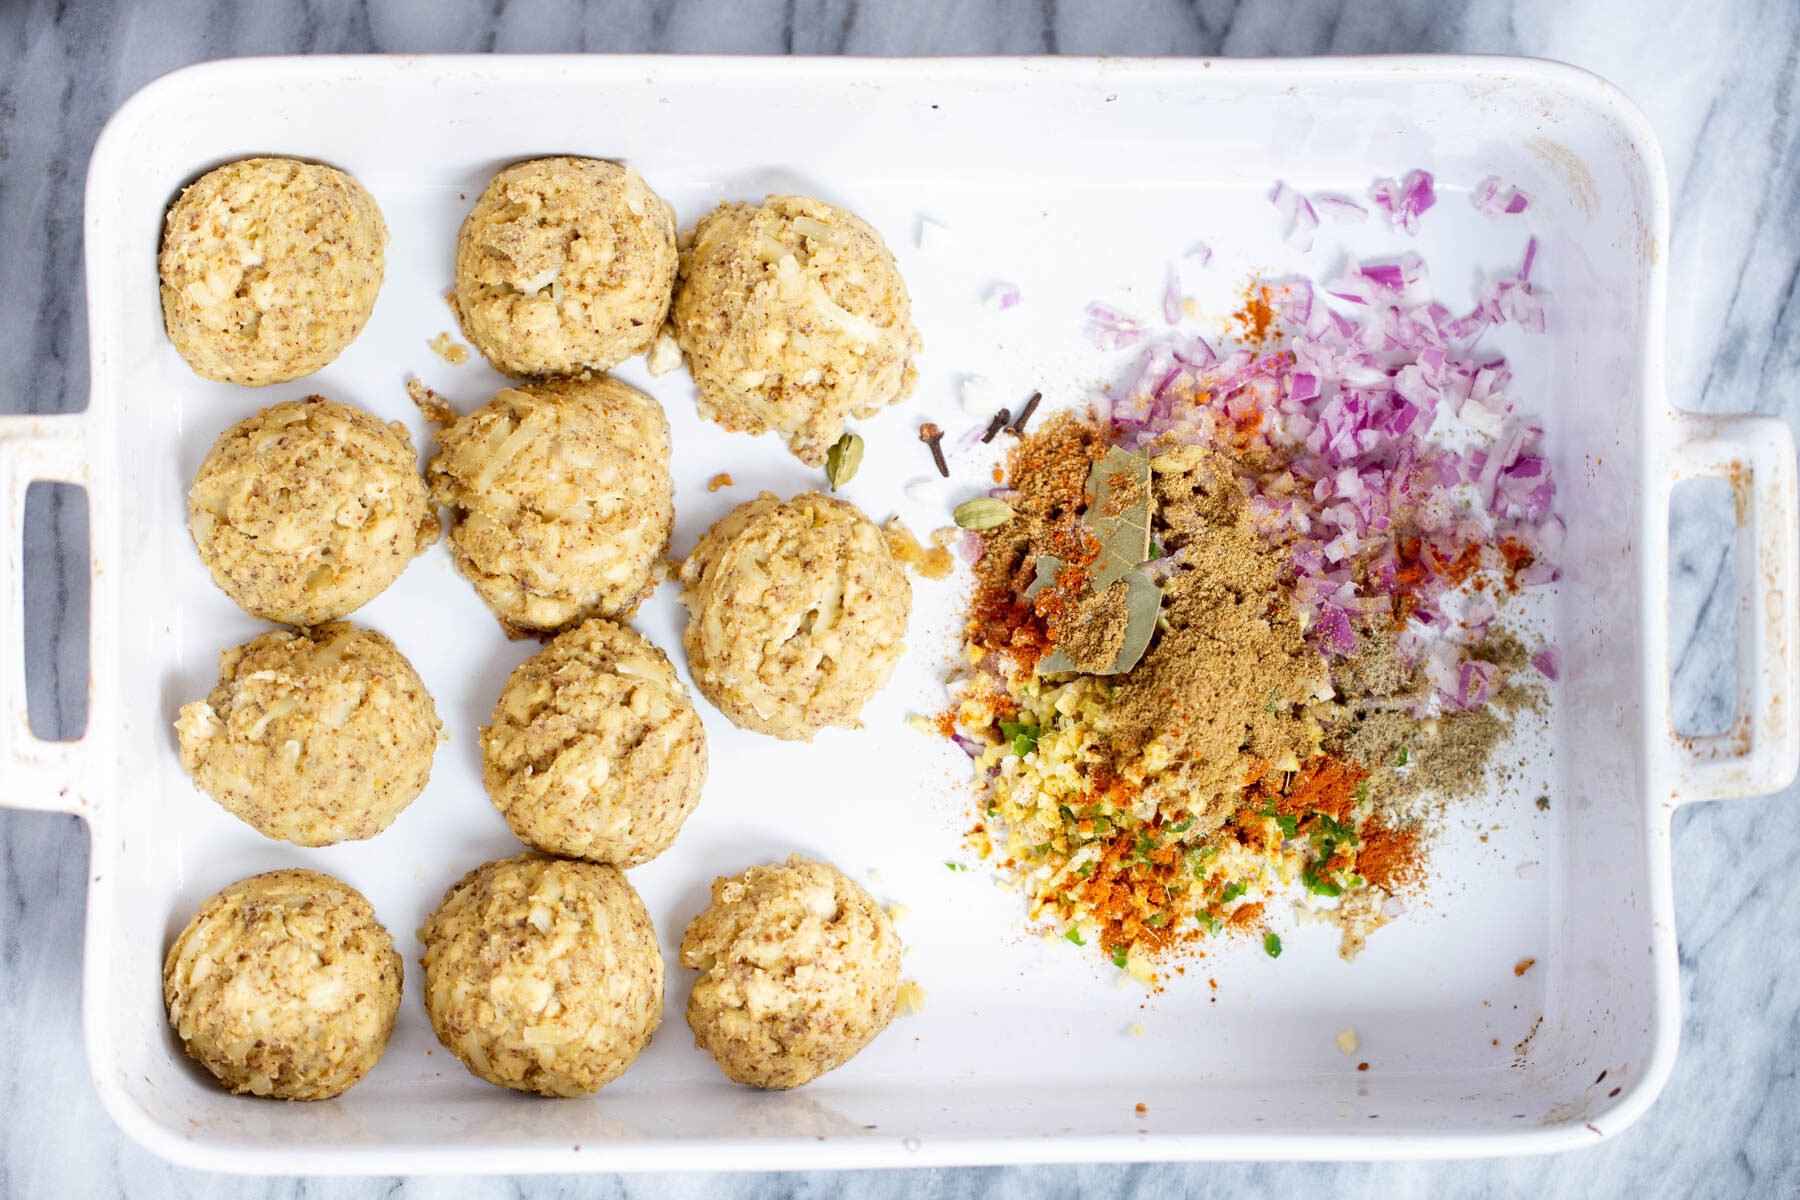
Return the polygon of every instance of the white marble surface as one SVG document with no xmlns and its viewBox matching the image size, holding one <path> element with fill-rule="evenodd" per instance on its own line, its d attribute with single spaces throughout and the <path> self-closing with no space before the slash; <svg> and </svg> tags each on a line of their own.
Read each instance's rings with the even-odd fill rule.
<svg viewBox="0 0 1800 1200">
<path fill-rule="evenodd" d="M 1666 149 L 1675 201 L 1669 349 L 1672 393 L 1695 408 L 1800 414 L 1800 84 L 1800 6 L 1789 0 L 1094 0 L 888 0 L 639 0 L 583 5 L 574 0 L 318 0 L 305 4 L 249 0 L 0 2 L 0 332 L 0 411 L 60 412 L 83 406 L 86 381 L 80 226 L 81 183 L 92 142 L 105 117 L 138 86 L 175 67 L 212 56 L 333 51 L 679 51 L 845 53 L 1279 54 L 1485 50 L 1574 61 L 1617 82 L 1648 111 Z M 85 832 L 69 817 L 0 813 L 0 1197 L 601 1194 L 650 1197 L 832 1195 L 1156 1196 L 1278 1194 L 1413 1196 L 1491 1195 L 1792 1196 L 1800 1191 L 1800 906 L 1791 901 L 1800 849 L 1794 791 L 1785 796 L 1685 809 L 1675 818 L 1676 880 L 1685 1017 L 1680 1062 L 1664 1097 L 1640 1124 L 1602 1146 L 1556 1158 L 1418 1165 L 1264 1165 L 1031 1168 L 825 1175 L 453 1180 L 244 1180 L 173 1169 L 124 1140 L 101 1111 L 85 1072 L 78 1017 Z M 1674 707 L 1687 723 L 1720 725 L 1730 705 L 1729 617 L 1721 600 L 1719 516 L 1696 506 L 1675 521 Z M 25 538 L 36 565 L 28 583 L 34 721 L 43 731 L 72 731 L 82 687 L 70 665 L 82 628 L 86 586 L 58 559 L 57 546 L 82 535 L 79 507 L 55 499 L 36 513 Z"/>
</svg>

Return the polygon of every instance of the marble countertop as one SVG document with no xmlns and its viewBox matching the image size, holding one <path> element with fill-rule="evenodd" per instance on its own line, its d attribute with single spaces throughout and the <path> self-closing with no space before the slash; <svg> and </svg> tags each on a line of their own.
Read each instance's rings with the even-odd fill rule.
<svg viewBox="0 0 1800 1200">
<path fill-rule="evenodd" d="M 57 412 L 82 408 L 87 384 L 80 226 L 82 179 L 96 133 L 112 110 L 146 81 L 190 62 L 229 55 L 388 51 L 567 51 L 1255 55 L 1481 51 L 1542 56 L 1576 63 L 1615 81 L 1647 110 L 1666 151 L 1676 212 L 1671 250 L 1670 387 L 1678 402 L 1701 410 L 1800 413 L 1800 5 L 1781 0 L 1433 0 L 923 0 L 631 0 L 583 5 L 570 0 L 315 0 L 307 5 L 219 0 L 169 2 L 9 0 L 0 4 L 0 322 L 10 353 L 0 360 L 0 411 Z M 647 1197 L 736 1194 L 1181 1196 L 1241 1194 L 1787 1196 L 1800 1191 L 1800 906 L 1789 902 L 1800 846 L 1793 789 L 1785 796 L 1685 808 L 1675 816 L 1675 880 L 1684 1017 L 1680 1059 L 1664 1097 L 1637 1126 L 1594 1148 L 1551 1158 L 1436 1164 L 1108 1166 L 809 1175 L 443 1180 L 241 1180 L 172 1168 L 125 1140 L 102 1111 L 86 1073 L 78 1011 L 86 834 L 71 817 L 0 813 L 0 1196 L 251 1196 L 497 1195 L 586 1192 Z M 1687 726 L 1721 725 L 1731 706 L 1732 634 L 1719 516 L 1692 505 L 1673 520 L 1673 700 Z M 82 533 L 79 506 L 54 501 L 33 514 L 25 540 L 36 569 L 26 585 L 33 716 L 40 730 L 69 730 L 83 684 L 65 664 L 84 628 L 85 588 L 57 552 Z"/>
</svg>

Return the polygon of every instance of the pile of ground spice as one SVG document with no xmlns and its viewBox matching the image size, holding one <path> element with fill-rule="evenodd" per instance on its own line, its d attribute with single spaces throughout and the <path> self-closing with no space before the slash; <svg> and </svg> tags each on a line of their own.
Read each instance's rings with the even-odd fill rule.
<svg viewBox="0 0 1800 1200">
<path fill-rule="evenodd" d="M 1237 341 L 1247 346 L 1262 347 L 1269 341 L 1276 324 L 1275 297 L 1269 285 L 1252 282 L 1241 292 L 1239 305 L 1227 321 Z"/>
<path fill-rule="evenodd" d="M 1101 672 L 1116 660 L 1125 642 L 1128 622 L 1127 584 L 1117 581 L 1101 591 L 1077 591 L 1071 603 L 1068 594 L 1086 572 L 1086 564 L 1079 564 L 1073 569 L 1081 573 L 1066 581 L 1060 574 L 1054 586 L 1038 596 L 1037 610 L 1044 617 L 1049 643 L 1062 651 L 1080 671 Z"/>
<path fill-rule="evenodd" d="M 1536 710 L 1544 703 L 1541 689 L 1517 682 L 1529 666 L 1530 652 L 1514 634 L 1498 630 L 1470 649 L 1470 659 L 1494 664 L 1511 681 L 1497 690 L 1492 705 L 1421 719 L 1413 715 L 1429 688 L 1420 669 L 1406 667 L 1394 650 L 1392 627 L 1386 625 L 1359 630 L 1358 652 L 1334 665 L 1333 682 L 1341 703 L 1323 719 L 1327 738 L 1349 757 L 1380 767 L 1367 786 L 1391 818 L 1436 823 L 1446 803 L 1480 792 L 1517 713 Z"/>
<path fill-rule="evenodd" d="M 1100 721 L 1119 771 L 1144 786 L 1159 808 L 1194 819 L 1198 834 L 1208 834 L 1230 815 L 1253 759 L 1292 770 L 1318 750 L 1322 733 L 1305 708 L 1327 690 L 1323 658 L 1308 645 L 1291 607 L 1281 599 L 1281 559 L 1243 524 L 1230 466 L 1213 455 L 1187 446 L 1151 460 L 1161 531 L 1173 565 L 1164 587 L 1164 628 L 1139 666 L 1124 678 Z"/>
</svg>

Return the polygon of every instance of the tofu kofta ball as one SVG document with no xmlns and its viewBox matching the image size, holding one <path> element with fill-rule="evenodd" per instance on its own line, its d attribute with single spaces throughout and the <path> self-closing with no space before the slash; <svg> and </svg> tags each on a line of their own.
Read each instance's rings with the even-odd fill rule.
<svg viewBox="0 0 1800 1200">
<path fill-rule="evenodd" d="M 292 869 L 267 872 L 232 884 L 206 901 L 174 941 L 164 965 L 164 996 L 169 1018 L 187 1053 L 233 1092 L 293 1100 L 316 1100 L 338 1096 L 360 1080 L 377 1063 L 392 1033 L 401 996 L 403 962 L 367 900 L 355 889 L 320 871 Z"/>
<path fill-rule="evenodd" d="M 647 1046 L 662 1017 L 663 962 L 647 909 L 622 872 L 612 866 L 529 853 L 481 865 L 452 886 L 422 928 L 425 1006 L 437 1038 L 478 1077 L 500 1086 L 552 1097 L 590 1094 L 625 1072 Z"/>
<path fill-rule="evenodd" d="M 629 867 L 648 861 L 668 848 L 698 801 L 708 764 L 702 723 L 666 654 L 629 628 L 596 617 L 562 634 L 514 671 L 504 686 L 488 726 L 481 730 L 484 782 L 489 795 L 517 837 L 540 851 Z"/>
<path fill-rule="evenodd" d="M 679 952 L 682 965 L 700 971 L 687 1005 L 687 1019 L 698 1045 L 713 1056 L 724 1073 L 736 1082 L 769 1089 L 792 1089 L 848 1062 L 892 1022 L 900 987 L 901 943 L 890 918 L 862 888 L 833 866 L 794 855 L 786 863 L 754 867 L 735 877 L 714 880 L 711 905 L 688 926 Z"/>
<path fill-rule="evenodd" d="M 268 837 L 314 847 L 373 837 L 386 829 L 426 786 L 442 728 L 433 701 L 411 664 L 385 635 L 340 621 L 299 631 L 272 630 L 221 654 L 219 682 L 205 699 L 182 706 L 176 726 L 181 762 L 198 787 L 229 811 Z"/>
<path fill-rule="evenodd" d="M 626 620 L 656 585 L 655 565 L 667 547 L 674 518 L 669 431 L 662 408 L 654 399 L 622 382 L 604 376 L 587 379 L 539 381 L 500 391 L 490 402 L 440 430 L 428 474 L 433 500 L 451 509 L 450 546 L 454 562 L 510 633 L 557 632 L 594 616 Z"/>
<path fill-rule="evenodd" d="M 246 613 L 276 623 L 310 626 L 344 617 L 380 594 L 439 534 L 439 523 L 420 474 L 411 438 L 402 424 L 385 424 L 361 409 L 315 396 L 270 407 L 224 431 L 204 459 L 188 495 L 189 529 L 196 547 L 216 584 Z"/>
<path fill-rule="evenodd" d="M 923 345 L 912 321 L 909 297 L 894 257 L 876 231 L 856 214 L 813 198 L 776 195 L 759 204 L 725 203 L 699 220 L 682 252 L 680 276 L 672 312 L 673 332 L 697 383 L 700 414 L 732 431 L 777 432 L 801 461 L 819 466 L 849 417 L 868 417 L 911 394 L 918 375 L 913 361 Z"/>
<path fill-rule="evenodd" d="M 520 377 L 557 376 L 604 371 L 647 349 L 666 319 L 678 264 L 674 212 L 633 169 L 606 160 L 555 156 L 518 163 L 499 172 L 486 187 L 458 233 L 453 301 L 465 335 L 499 372 Z"/>
<path fill-rule="evenodd" d="M 789 740 L 809 740 L 826 726 L 857 727 L 863 705 L 886 684 L 903 650 L 911 602 L 911 584 L 878 528 L 850 503 L 810 492 L 784 502 L 768 492 L 741 505 L 714 524 L 681 568 L 682 598 L 690 614 L 683 640 L 699 691 L 739 727 Z"/>
<path fill-rule="evenodd" d="M 312 374 L 336 359 L 362 331 L 370 316 L 383 278 L 387 228 L 376 202 L 362 185 L 341 170 L 287 158 L 252 158 L 229 163 L 210 171 L 184 190 L 167 215 L 159 261 L 163 315 L 170 340 L 195 372 L 206 379 L 251 386 L 280 383 Z"/>
</svg>

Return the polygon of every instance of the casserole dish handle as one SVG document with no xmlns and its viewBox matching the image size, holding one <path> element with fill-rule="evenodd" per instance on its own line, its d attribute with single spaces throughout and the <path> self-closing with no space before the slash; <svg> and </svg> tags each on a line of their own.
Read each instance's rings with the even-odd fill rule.
<svg viewBox="0 0 1800 1200">
<path fill-rule="evenodd" d="M 42 740 L 32 733 L 27 715 L 24 642 L 26 635 L 24 605 L 23 517 L 29 484 L 40 481 L 74 484 L 90 490 L 84 414 L 0 417 L 0 537 L 4 537 L 6 570 L 0 582 L 0 636 L 6 640 L 0 660 L 0 806 L 91 815 L 91 799 L 85 787 L 81 765 L 86 738 L 60 742 Z M 90 659 L 88 691 L 91 702 L 93 669 Z"/>
<path fill-rule="evenodd" d="M 1795 707 L 1800 691 L 1800 564 L 1800 519 L 1797 515 L 1795 445 L 1791 430 L 1781 419 L 1757 415 L 1718 415 L 1677 412 L 1669 486 L 1686 479 L 1719 476 L 1732 488 L 1735 518 L 1736 693 L 1732 723 L 1722 733 L 1686 736 L 1672 731 L 1678 798 L 1683 801 L 1729 798 L 1778 792 L 1794 781 L 1800 760 L 1800 713 Z"/>
</svg>

